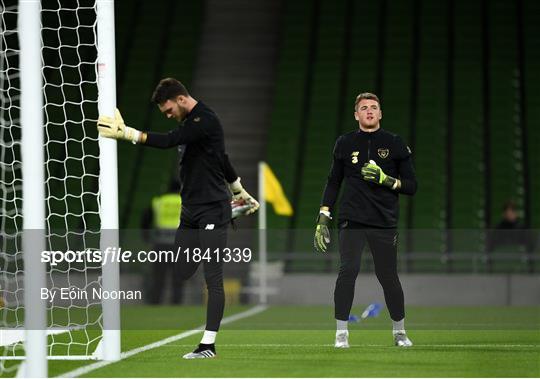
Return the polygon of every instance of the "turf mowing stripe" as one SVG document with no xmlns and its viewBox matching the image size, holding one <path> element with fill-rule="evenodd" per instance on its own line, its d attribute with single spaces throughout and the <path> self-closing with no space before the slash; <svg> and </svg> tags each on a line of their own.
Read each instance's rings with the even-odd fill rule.
<svg viewBox="0 0 540 379">
<path fill-rule="evenodd" d="M 170 343 L 190 336 L 195 334 L 200 333 L 204 330 L 205 326 L 204 324 L 194 329 L 166 338 L 144 346 L 125 352 L 121 353 L 120 360 L 118 361 L 101 361 L 87 365 L 63 374 L 57 377 L 64 377 L 71 378 L 83 375 L 95 370 L 120 361 L 135 355 Z M 265 311 L 268 307 L 264 305 L 258 305 L 246 311 L 233 315 L 227 317 L 222 320 L 221 325 L 228 324 L 241 319 L 246 318 Z"/>
</svg>

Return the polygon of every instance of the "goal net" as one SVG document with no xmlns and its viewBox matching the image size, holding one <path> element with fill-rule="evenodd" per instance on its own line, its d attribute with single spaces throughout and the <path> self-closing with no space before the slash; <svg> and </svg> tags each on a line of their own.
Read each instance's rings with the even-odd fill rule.
<svg viewBox="0 0 540 379">
<path fill-rule="evenodd" d="M 43 155 L 45 202 L 45 249 L 51 251 L 70 251 L 99 250 L 102 224 L 100 217 L 100 149 L 96 127 L 98 115 L 98 59 L 97 2 L 85 0 L 41 2 L 41 64 L 44 128 L 43 151 L 34 152 Z M 0 189 L 1 193 L 0 238 L 0 374 L 16 371 L 19 360 L 25 356 L 24 277 L 28 274 L 24 269 L 21 243 L 24 217 L 30 217 L 22 213 L 22 205 L 25 197 L 22 190 L 23 179 L 21 149 L 21 114 L 26 111 L 21 106 L 20 64 L 19 15 L 17 2 L 0 0 L 0 92 Z M 50 359 L 99 358 L 97 350 L 103 335 L 103 311 L 101 301 L 80 295 L 102 286 L 103 272 L 101 264 L 70 260 L 46 265 L 47 290 L 44 294 L 47 314 L 47 354 Z"/>
</svg>

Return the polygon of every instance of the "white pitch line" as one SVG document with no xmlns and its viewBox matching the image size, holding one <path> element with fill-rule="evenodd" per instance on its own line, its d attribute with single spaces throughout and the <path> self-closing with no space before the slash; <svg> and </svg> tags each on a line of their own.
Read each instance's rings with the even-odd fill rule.
<svg viewBox="0 0 540 379">
<path fill-rule="evenodd" d="M 20 342 L 24 342 L 26 335 L 25 329 L 17 328 L 2 328 L 0 331 L 0 347 L 12 345 Z M 63 328 L 51 328 L 47 329 L 46 333 L 49 337 L 49 335 L 56 335 L 60 334 L 67 333 L 74 330 L 79 330 L 83 328 L 82 326 L 75 326 L 77 327 Z M 1 358 L 5 357 L 0 357 Z"/>
<path fill-rule="evenodd" d="M 413 347 L 428 347 L 432 348 L 437 347 L 449 348 L 453 347 L 458 348 L 474 347 L 477 348 L 499 348 L 503 347 L 510 348 L 518 347 L 523 348 L 540 348 L 540 344 L 414 344 Z M 219 347 L 274 347 L 278 348 L 289 347 L 333 347 L 333 344 L 219 344 Z M 396 349 L 395 346 L 388 344 L 351 344 L 350 347 L 368 347 L 389 348 Z M 170 347 L 188 347 L 193 345 L 171 344 Z"/>
<path fill-rule="evenodd" d="M 196 328 L 155 342 L 129 351 L 121 353 L 120 360 L 116 361 L 102 361 L 90 364 L 63 374 L 57 377 L 71 378 L 78 377 L 86 374 L 90 372 L 114 363 L 120 362 L 122 360 L 143 352 L 153 349 L 190 336 L 195 334 L 200 333 L 204 330 L 205 325 L 202 325 Z M 258 305 L 246 311 L 233 315 L 227 317 L 222 320 L 221 325 L 228 324 L 241 319 L 246 318 L 265 311 L 268 307 L 264 305 Z"/>
</svg>

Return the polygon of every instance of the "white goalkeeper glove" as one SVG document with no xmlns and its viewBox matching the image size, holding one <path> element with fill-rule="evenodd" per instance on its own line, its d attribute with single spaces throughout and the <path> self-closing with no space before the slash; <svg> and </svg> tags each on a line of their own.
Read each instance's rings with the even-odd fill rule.
<svg viewBox="0 0 540 379">
<path fill-rule="evenodd" d="M 231 206 L 232 212 L 231 217 L 233 220 L 241 216 L 246 216 L 248 211 L 250 211 L 250 210 L 252 206 L 251 204 L 243 200 L 237 201 L 233 200 L 232 202 L 231 200 Z"/>
<path fill-rule="evenodd" d="M 141 139 L 142 132 L 136 129 L 126 126 L 119 110 L 117 108 L 115 111 L 115 117 L 113 118 L 106 116 L 100 116 L 97 123 L 98 133 L 103 137 L 115 139 L 121 139 L 125 140 L 130 141 L 134 144 L 138 143 Z"/>
<path fill-rule="evenodd" d="M 232 201 L 244 201 L 248 203 L 251 207 L 244 213 L 247 215 L 251 214 L 257 211 L 260 205 L 257 200 L 256 200 L 242 187 L 241 182 L 239 177 L 233 182 L 228 184 L 230 190 L 232 194 Z"/>
</svg>

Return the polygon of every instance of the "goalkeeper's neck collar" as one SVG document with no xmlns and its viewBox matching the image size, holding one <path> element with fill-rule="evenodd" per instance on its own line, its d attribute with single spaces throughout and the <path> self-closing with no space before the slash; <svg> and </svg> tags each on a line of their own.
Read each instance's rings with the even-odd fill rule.
<svg viewBox="0 0 540 379">
<path fill-rule="evenodd" d="M 380 123 L 376 128 L 368 129 L 362 128 L 362 126 L 359 126 L 359 132 L 363 133 L 367 133 L 370 134 L 375 133 L 381 130 Z"/>
</svg>

